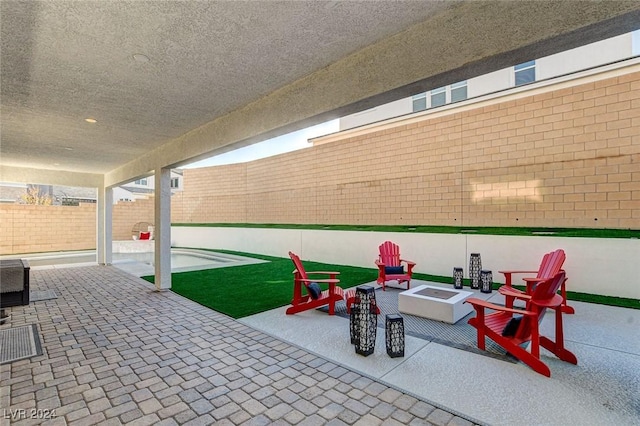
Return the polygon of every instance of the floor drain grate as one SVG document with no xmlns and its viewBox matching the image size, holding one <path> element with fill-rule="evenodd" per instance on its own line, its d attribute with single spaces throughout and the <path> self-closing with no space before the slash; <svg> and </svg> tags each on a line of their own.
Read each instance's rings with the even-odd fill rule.
<svg viewBox="0 0 640 426">
<path fill-rule="evenodd" d="M 4 364 L 42 354 L 42 349 L 36 324 L 0 330 L 0 364 Z"/>
</svg>

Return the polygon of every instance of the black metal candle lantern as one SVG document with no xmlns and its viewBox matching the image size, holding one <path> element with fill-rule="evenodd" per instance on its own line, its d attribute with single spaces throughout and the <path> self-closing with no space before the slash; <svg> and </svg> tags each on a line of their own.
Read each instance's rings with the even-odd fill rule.
<svg viewBox="0 0 640 426">
<path fill-rule="evenodd" d="M 356 333 L 355 352 L 366 357 L 374 352 L 377 328 L 377 322 L 375 294 L 375 289 L 370 286 L 359 286 L 356 290 L 356 301 L 357 313 L 355 314 L 356 324 Z"/>
<path fill-rule="evenodd" d="M 398 314 L 386 314 L 385 333 L 385 337 L 387 354 L 392 358 L 399 357 L 404 357 L 405 341 L 403 317 Z"/>
<path fill-rule="evenodd" d="M 469 276 L 471 283 L 471 288 L 476 289 L 480 288 L 480 272 L 482 268 L 481 258 L 480 253 L 471 253 L 470 257 Z"/>
<path fill-rule="evenodd" d="M 358 339 L 358 322 L 359 306 L 357 303 L 353 303 L 350 308 L 350 338 L 351 344 L 356 344 Z"/>
<path fill-rule="evenodd" d="M 453 285 L 455 289 L 462 289 L 463 287 L 463 268 L 461 267 L 454 267 L 453 270 Z"/>
<path fill-rule="evenodd" d="M 481 292 L 484 293 L 492 293 L 492 271 L 490 270 L 481 270 Z"/>
</svg>

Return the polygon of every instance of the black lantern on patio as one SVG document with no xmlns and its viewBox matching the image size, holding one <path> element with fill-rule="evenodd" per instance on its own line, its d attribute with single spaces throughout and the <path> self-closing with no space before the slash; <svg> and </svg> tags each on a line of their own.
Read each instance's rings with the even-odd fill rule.
<svg viewBox="0 0 640 426">
<path fill-rule="evenodd" d="M 356 333 L 355 352 L 366 357 L 374 352 L 377 328 L 376 302 L 375 299 L 375 289 L 370 286 L 359 286 L 356 290 L 356 301 L 355 305 L 356 309 L 355 319 L 356 325 Z"/>
<path fill-rule="evenodd" d="M 480 253 L 470 253 L 469 277 L 471 281 L 471 289 L 480 289 L 480 272 L 482 268 L 481 258 Z"/>
<path fill-rule="evenodd" d="M 350 322 L 350 340 L 351 344 L 356 344 L 358 339 L 358 322 L 359 307 L 357 303 L 353 303 L 350 308 L 350 314 L 349 318 Z"/>
<path fill-rule="evenodd" d="M 461 267 L 454 267 L 453 270 L 453 285 L 455 289 L 462 289 L 463 287 L 463 268 Z"/>
<path fill-rule="evenodd" d="M 492 293 L 492 271 L 490 270 L 481 270 L 480 274 L 481 276 L 481 292 L 484 293 Z"/>
<path fill-rule="evenodd" d="M 387 354 L 392 358 L 399 357 L 404 357 L 405 341 L 403 317 L 398 314 L 386 314 L 385 333 L 385 337 Z"/>
</svg>

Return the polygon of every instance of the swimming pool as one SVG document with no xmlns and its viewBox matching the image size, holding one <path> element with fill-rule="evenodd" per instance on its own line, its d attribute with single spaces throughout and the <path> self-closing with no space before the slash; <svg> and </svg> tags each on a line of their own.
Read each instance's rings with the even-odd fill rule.
<svg viewBox="0 0 640 426">
<path fill-rule="evenodd" d="M 265 262 L 261 260 L 242 256 L 196 249 L 180 248 L 171 248 L 171 272 L 182 272 L 259 263 Z M 20 256 L 28 260 L 32 269 L 39 269 L 97 264 L 95 249 L 87 251 L 44 253 Z M 155 262 L 154 252 L 145 252 L 112 253 L 112 265 L 136 276 L 153 275 Z"/>
<path fill-rule="evenodd" d="M 172 268 L 180 268 L 200 266 L 217 266 L 221 264 L 236 263 L 238 260 L 225 256 L 210 252 L 187 249 L 171 249 L 171 262 Z M 121 261 L 134 261 L 153 266 L 155 265 L 155 259 L 154 252 L 142 252 L 138 253 L 113 253 L 113 263 Z"/>
</svg>

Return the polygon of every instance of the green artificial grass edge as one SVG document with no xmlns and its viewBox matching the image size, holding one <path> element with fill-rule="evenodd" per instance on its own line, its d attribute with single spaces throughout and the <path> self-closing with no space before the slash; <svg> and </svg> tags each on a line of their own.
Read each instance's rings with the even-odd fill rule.
<svg viewBox="0 0 640 426">
<path fill-rule="evenodd" d="M 364 225 L 318 224 L 280 224 L 258 223 L 171 223 L 176 227 L 216 227 L 287 229 L 325 230 L 340 231 L 385 232 L 432 233 L 457 234 L 469 234 L 513 236 L 539 236 L 597 238 L 640 238 L 640 229 L 609 229 L 587 228 L 555 228 L 533 227 L 507 227 L 443 226 L 409 225 Z"/>
<path fill-rule="evenodd" d="M 259 264 L 235 266 L 179 273 L 172 273 L 172 291 L 209 308 L 237 319 L 290 304 L 293 292 L 292 277 L 293 266 L 290 259 L 221 249 L 198 249 L 208 251 L 250 257 L 267 261 Z M 340 271 L 341 287 L 347 288 L 373 281 L 377 278 L 377 269 L 303 261 L 306 270 Z M 567 300 L 599 304 L 617 307 L 640 309 L 640 300 L 635 299 L 567 291 Z M 452 277 L 418 273 L 413 273 L 414 279 L 450 284 L 454 283 Z M 251 287 L 247 287 L 247 277 L 261 277 L 252 279 Z M 154 276 L 141 277 L 149 282 L 154 283 Z M 497 290 L 502 284 L 493 282 L 493 289 Z M 464 279 L 463 284 L 469 288 L 469 279 Z M 216 291 L 212 291 L 212 282 L 216 282 Z M 525 289 L 521 285 L 515 288 Z"/>
<path fill-rule="evenodd" d="M 294 268 L 290 259 L 224 250 L 207 250 L 212 252 L 227 253 L 256 258 L 268 261 L 264 263 L 231 266 L 190 272 L 172 273 L 172 291 L 204 306 L 237 319 L 276 308 L 289 305 L 293 296 L 292 273 Z M 374 281 L 377 275 L 375 269 L 340 265 L 333 265 L 317 262 L 303 261 L 306 271 L 339 271 L 340 287 L 347 288 Z M 151 283 L 155 281 L 153 276 L 141 277 Z M 327 278 L 327 276 L 310 275 L 311 278 Z M 321 284 L 323 291 L 327 288 L 327 284 Z"/>
</svg>

